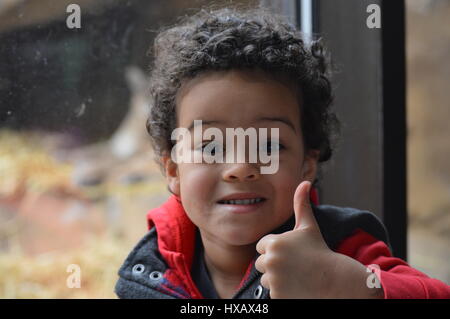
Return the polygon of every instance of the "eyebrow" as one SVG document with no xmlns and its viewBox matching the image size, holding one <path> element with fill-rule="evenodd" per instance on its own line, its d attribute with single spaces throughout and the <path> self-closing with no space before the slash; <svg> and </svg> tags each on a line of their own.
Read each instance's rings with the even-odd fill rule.
<svg viewBox="0 0 450 319">
<path fill-rule="evenodd" d="M 213 120 L 207 121 L 209 120 L 202 120 L 201 125 L 209 125 L 217 123 L 218 124 L 222 123 L 221 121 Z M 199 126 L 198 125 L 194 125 L 194 121 L 192 121 L 192 122 L 188 129 L 189 131 L 193 129 L 195 126 Z"/>
<path fill-rule="evenodd" d="M 290 127 L 295 133 L 296 131 L 295 127 L 293 124 L 289 119 L 282 117 L 261 117 L 256 120 L 258 121 L 274 121 L 283 123 Z M 202 120 L 202 125 L 220 124 L 224 122 L 221 121 L 215 120 Z M 188 130 L 192 130 L 195 126 L 199 126 L 198 125 L 194 125 L 194 121 L 193 120 L 191 124 L 188 129 Z"/>
<path fill-rule="evenodd" d="M 275 121 L 283 123 L 290 127 L 295 133 L 296 131 L 294 124 L 288 119 L 283 117 L 262 117 L 257 119 L 259 120 L 257 121 Z"/>
</svg>

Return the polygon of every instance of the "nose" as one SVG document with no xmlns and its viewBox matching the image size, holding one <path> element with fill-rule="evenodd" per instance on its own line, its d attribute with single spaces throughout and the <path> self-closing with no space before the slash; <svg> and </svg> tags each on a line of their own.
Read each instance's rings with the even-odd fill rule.
<svg viewBox="0 0 450 319">
<path fill-rule="evenodd" d="M 228 182 L 251 181 L 258 180 L 260 176 L 260 172 L 258 167 L 249 163 L 235 163 L 229 165 L 223 172 L 223 179 Z"/>
</svg>

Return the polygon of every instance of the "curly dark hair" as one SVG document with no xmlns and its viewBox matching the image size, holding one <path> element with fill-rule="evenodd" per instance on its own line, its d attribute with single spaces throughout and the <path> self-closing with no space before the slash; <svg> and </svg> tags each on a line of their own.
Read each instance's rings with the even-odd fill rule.
<svg viewBox="0 0 450 319">
<path fill-rule="evenodd" d="M 299 31 L 281 15 L 275 14 L 265 7 L 236 8 L 202 9 L 191 16 L 182 17 L 178 23 L 159 32 L 155 39 L 152 51 L 154 58 L 151 68 L 150 86 L 151 100 L 151 110 L 146 125 L 156 154 L 160 159 L 163 154 L 169 154 L 174 144 L 171 138 L 171 133 L 176 127 L 176 95 L 183 84 L 203 72 L 237 69 L 261 69 L 277 79 L 288 78 L 302 94 L 301 121 L 306 149 L 320 150 L 319 163 L 329 160 L 333 151 L 332 139 L 339 132 L 339 122 L 336 115 L 329 109 L 333 99 L 331 84 L 329 78 L 331 74 L 327 55 L 320 40 L 313 41 L 308 45 Z"/>
</svg>

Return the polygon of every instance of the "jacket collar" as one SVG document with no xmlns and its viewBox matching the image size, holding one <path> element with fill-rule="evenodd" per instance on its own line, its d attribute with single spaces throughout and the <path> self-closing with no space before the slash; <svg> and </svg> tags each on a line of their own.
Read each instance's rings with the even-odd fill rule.
<svg viewBox="0 0 450 319">
<path fill-rule="evenodd" d="M 182 205 L 180 198 L 172 194 L 167 201 L 158 208 L 150 210 L 147 214 L 147 221 L 149 229 L 156 227 L 157 231 L 157 238 L 159 251 L 171 268 L 175 268 L 179 265 L 177 261 L 183 258 L 189 268 L 191 267 L 192 263 L 195 244 L 195 235 L 196 227 L 188 217 Z"/>
</svg>

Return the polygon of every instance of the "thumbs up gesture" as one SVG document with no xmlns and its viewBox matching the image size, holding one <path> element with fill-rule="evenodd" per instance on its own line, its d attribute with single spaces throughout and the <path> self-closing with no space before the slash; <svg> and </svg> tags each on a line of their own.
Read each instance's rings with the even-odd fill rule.
<svg viewBox="0 0 450 319">
<path fill-rule="evenodd" d="M 269 234 L 260 239 L 256 246 L 257 251 L 261 254 L 255 262 L 256 269 L 263 274 L 261 278 L 261 285 L 269 289 L 271 298 L 369 298 L 373 292 L 368 290 L 365 286 L 367 275 L 366 268 L 356 260 L 335 252 L 329 249 L 322 236 L 309 201 L 309 196 L 311 185 L 310 181 L 304 181 L 297 188 L 294 196 L 295 226 L 292 230 L 281 234 Z"/>
</svg>

